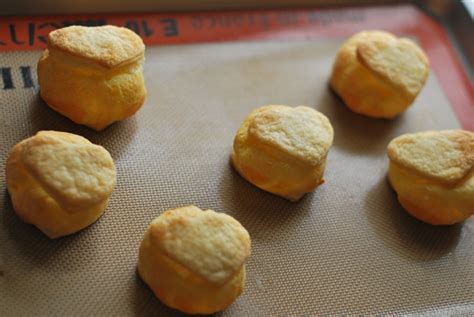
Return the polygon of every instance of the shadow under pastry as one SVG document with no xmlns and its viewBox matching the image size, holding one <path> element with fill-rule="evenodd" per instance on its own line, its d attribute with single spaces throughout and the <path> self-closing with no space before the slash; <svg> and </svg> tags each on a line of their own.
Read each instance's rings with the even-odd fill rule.
<svg viewBox="0 0 474 317">
<path fill-rule="evenodd" d="M 43 101 L 38 92 L 36 96 L 29 106 L 28 120 L 30 125 L 29 134 L 24 137 L 29 137 L 42 130 L 50 130 L 73 133 L 84 137 L 93 143 L 104 147 L 109 151 L 114 160 L 119 159 L 126 150 L 130 143 L 132 143 L 138 129 L 138 125 L 136 116 L 120 121 L 114 123 L 102 131 L 97 131 L 82 125 L 77 124 L 52 109 Z"/>
<path fill-rule="evenodd" d="M 365 198 L 365 210 L 368 221 L 375 232 L 389 248 L 400 256 L 417 262 L 433 261 L 442 257 L 455 249 L 459 241 L 462 226 L 460 224 L 448 226 L 433 226 L 422 222 L 409 215 L 398 202 L 397 195 L 391 188 L 385 174 L 368 192 Z"/>
<path fill-rule="evenodd" d="M 85 238 L 89 227 L 87 227 L 81 231 L 67 236 L 56 239 L 50 239 L 35 226 L 24 222 L 18 217 L 13 208 L 9 194 L 6 190 L 4 193 L 2 211 L 0 214 L 0 224 L 2 232 L 7 236 L 10 243 L 10 247 L 14 246 L 15 253 L 19 254 L 33 265 L 49 268 L 57 262 L 60 256 L 63 268 L 69 270 L 75 266 L 67 263 L 70 261 L 76 262 L 76 259 L 67 256 L 68 253 L 73 251 L 75 247 L 83 248 Z M 89 251 L 91 247 L 91 243 L 87 243 Z"/>
<path fill-rule="evenodd" d="M 305 194 L 298 202 L 291 202 L 283 198 L 265 191 L 250 183 L 239 174 L 232 165 L 229 158 L 229 160 L 219 184 L 220 196 L 224 207 L 228 214 L 237 219 L 249 232 L 253 239 L 266 239 L 273 240 L 278 238 L 283 239 L 285 235 L 280 234 L 276 235 L 274 233 L 275 229 L 281 232 L 287 230 L 293 230 L 292 227 L 297 225 L 298 221 L 304 218 L 303 213 L 309 212 L 311 203 L 313 199 L 317 199 L 317 189 L 313 192 Z"/>
<path fill-rule="evenodd" d="M 376 119 L 367 117 L 353 112 L 346 106 L 342 100 L 332 89 L 328 83 L 326 90 L 325 88 L 316 103 L 316 109 L 326 115 L 329 119 L 335 131 L 333 146 L 346 152 L 362 155 L 380 155 L 386 153 L 386 147 L 390 140 L 398 134 L 403 124 L 405 114 L 403 113 L 395 118 L 390 120 L 384 119 Z"/>
</svg>

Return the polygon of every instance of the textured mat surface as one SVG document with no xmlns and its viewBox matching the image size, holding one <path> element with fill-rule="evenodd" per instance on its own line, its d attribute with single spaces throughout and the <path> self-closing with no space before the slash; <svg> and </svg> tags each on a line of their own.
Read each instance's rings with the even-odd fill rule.
<svg viewBox="0 0 474 317">
<path fill-rule="evenodd" d="M 386 180 L 386 145 L 394 137 L 406 132 L 459 127 L 455 117 L 433 74 L 415 104 L 403 115 L 393 121 L 373 120 L 351 113 L 328 88 L 327 81 L 334 56 L 341 42 L 332 40 L 314 42 L 303 41 L 172 46 L 148 48 L 145 72 L 149 95 L 143 108 L 136 116 L 112 126 L 100 133 L 75 124 L 51 110 L 40 100 L 34 68 L 40 52 L 2 53 L 2 65 L 10 67 L 13 88 L 0 90 L 0 316 L 39 315 L 170 315 L 176 313 L 161 304 L 136 274 L 137 250 L 148 223 L 164 210 L 189 204 L 231 214 L 247 228 L 252 238 L 252 255 L 247 266 L 248 278 L 245 292 L 223 315 L 297 315 L 343 313 L 389 313 L 468 314 L 474 312 L 474 218 L 458 226 L 432 227 L 413 219 L 402 210 Z M 51 241 L 35 228 L 23 223 L 15 216 L 6 189 L 4 167 L 9 148 L 21 140 L 45 129 L 73 132 L 84 136 L 110 150 L 118 168 L 118 183 L 105 214 L 97 223 L 75 235 Z M 326 183 L 297 203 L 292 203 L 262 191 L 243 180 L 230 166 L 229 157 L 235 132 L 246 115 L 254 108 L 271 103 L 311 106 L 327 115 L 335 128 L 335 141 L 329 155 L 325 177 Z M 25 79 L 28 65 L 32 70 L 33 89 Z"/>
</svg>

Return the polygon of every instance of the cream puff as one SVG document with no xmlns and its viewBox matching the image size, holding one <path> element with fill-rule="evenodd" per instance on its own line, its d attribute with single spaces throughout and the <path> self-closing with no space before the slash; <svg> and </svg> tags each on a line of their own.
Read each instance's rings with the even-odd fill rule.
<svg viewBox="0 0 474 317">
<path fill-rule="evenodd" d="M 388 175 L 390 184 L 396 192 L 400 203 L 408 213 L 420 220 L 433 225 L 447 225 L 462 222 L 474 213 L 474 133 L 462 130 L 445 130 L 443 131 L 429 131 L 402 135 L 391 141 L 388 146 L 388 155 L 390 162 Z"/>
<path fill-rule="evenodd" d="M 251 253 L 251 244 L 249 234 L 239 222 L 230 216 L 210 210 L 202 210 L 194 206 L 188 206 L 164 212 L 150 223 L 139 248 L 138 274 L 151 289 L 159 300 L 168 306 L 186 313 L 197 314 L 208 314 L 223 310 L 234 302 L 243 290 L 245 279 L 245 263 Z"/>
<path fill-rule="evenodd" d="M 283 105 L 269 105 L 257 109 L 251 112 L 239 129 L 234 140 L 233 149 L 231 160 L 234 167 L 248 181 L 261 189 L 293 201 L 299 200 L 304 194 L 313 190 L 319 185 L 323 183 L 323 174 L 326 164 L 326 158 L 333 141 L 333 129 L 327 117 L 315 110 L 305 106 L 291 107 Z"/>
<path fill-rule="evenodd" d="M 399 38 L 387 32 L 379 31 L 363 31 L 354 35 L 341 46 L 335 60 L 330 79 L 330 85 L 342 99 L 348 108 L 357 113 L 376 118 L 392 118 L 404 111 L 412 104 L 427 80 L 429 72 L 429 64 L 428 59 L 422 49 L 414 41 L 404 38 Z"/>
<path fill-rule="evenodd" d="M 92 224 L 103 214 L 116 183 L 116 171 L 113 160 L 107 150 L 100 146 L 93 144 L 83 137 L 69 133 L 52 131 L 41 131 L 34 136 L 24 140 L 15 145 L 9 154 L 6 164 L 6 176 L 7 186 L 15 212 L 24 222 L 35 225 L 50 238 L 56 238 L 74 233 Z"/>
<path fill-rule="evenodd" d="M 101 130 L 114 122 L 132 116 L 143 105 L 146 92 L 143 73 L 144 53 L 145 46 L 141 38 L 132 31 L 126 28 L 108 25 L 96 27 L 71 26 L 56 30 L 49 33 L 47 46 L 38 63 L 38 77 L 41 98 L 53 109 L 77 123 L 85 125 L 97 130 Z"/>
</svg>

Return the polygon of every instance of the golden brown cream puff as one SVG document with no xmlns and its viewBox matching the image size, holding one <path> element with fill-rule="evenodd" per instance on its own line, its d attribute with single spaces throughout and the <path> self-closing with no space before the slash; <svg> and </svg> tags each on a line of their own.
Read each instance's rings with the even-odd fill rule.
<svg viewBox="0 0 474 317">
<path fill-rule="evenodd" d="M 323 174 L 329 149 L 333 141 L 333 129 L 329 121 L 323 114 L 309 107 L 299 106 L 294 108 L 283 105 L 269 105 L 254 110 L 244 121 L 238 131 L 234 140 L 233 151 L 231 159 L 234 167 L 243 177 L 256 186 L 262 189 L 293 201 L 300 199 L 304 194 L 311 191 L 323 182 Z"/>
<path fill-rule="evenodd" d="M 335 59 L 330 80 L 330 84 L 334 90 L 351 110 L 357 113 L 376 118 L 392 118 L 402 112 L 413 103 L 425 83 L 429 73 L 429 64 L 428 59 L 421 48 L 414 42 L 405 38 L 398 38 L 389 33 L 381 31 L 364 31 L 354 35 L 342 45 Z"/>
<path fill-rule="evenodd" d="M 77 123 L 86 125 L 97 130 L 101 130 L 114 122 L 131 116 L 142 106 L 146 93 L 143 74 L 144 51 L 145 47 L 140 37 L 130 30 L 125 28 L 108 25 L 97 27 L 69 26 L 49 33 L 47 48 L 43 53 L 38 63 L 38 77 L 41 97 L 50 107 Z"/>
<path fill-rule="evenodd" d="M 204 211 L 194 206 L 188 206 L 164 212 L 150 224 L 141 243 L 139 251 L 138 272 L 141 277 L 161 302 L 172 308 L 191 314 L 208 314 L 223 310 L 234 302 L 243 290 L 245 279 L 245 263 L 251 252 L 251 246 L 249 234 L 239 222 L 230 216 L 210 210 Z"/>
<path fill-rule="evenodd" d="M 74 233 L 92 224 L 103 214 L 116 183 L 116 171 L 113 160 L 107 150 L 100 146 L 93 144 L 83 137 L 69 133 L 52 131 L 41 131 L 34 136 L 22 141 L 13 147 L 6 162 L 6 176 L 7 186 L 16 214 L 25 222 L 36 226 L 50 238 L 55 238 Z"/>
<path fill-rule="evenodd" d="M 388 177 L 391 185 L 398 195 L 398 200 L 408 213 L 422 221 L 435 225 L 447 225 L 461 222 L 474 213 L 474 133 L 462 130 L 446 130 L 444 131 L 429 131 L 403 135 L 392 140 L 388 146 L 388 155 L 390 162 Z"/>
</svg>

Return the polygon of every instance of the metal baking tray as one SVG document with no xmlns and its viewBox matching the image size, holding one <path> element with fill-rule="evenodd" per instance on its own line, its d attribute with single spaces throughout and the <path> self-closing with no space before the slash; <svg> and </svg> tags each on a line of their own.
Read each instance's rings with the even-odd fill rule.
<svg viewBox="0 0 474 317">
<path fill-rule="evenodd" d="M 190 204 L 230 214 L 247 228 L 252 238 L 252 255 L 247 266 L 247 285 L 241 297 L 221 315 L 255 316 L 276 315 L 403 314 L 468 316 L 474 314 L 474 218 L 456 226 L 432 227 L 413 219 L 403 211 L 386 180 L 386 145 L 394 136 L 413 131 L 462 127 L 474 130 L 472 74 L 473 56 L 469 33 L 472 29 L 472 19 L 463 4 L 457 1 L 284 1 L 241 2 L 195 1 L 124 1 L 119 4 L 111 1 L 66 3 L 49 0 L 33 3 L 22 0 L 0 6 L 0 139 L 0 316 L 128 315 L 159 316 L 180 315 L 159 302 L 136 274 L 138 246 L 148 223 L 164 210 Z M 39 97 L 35 66 L 44 44 L 44 36 L 52 28 L 73 23 L 126 25 L 141 34 L 147 43 L 145 77 L 149 93 L 144 106 L 135 116 L 99 132 L 75 124 L 48 108 Z M 117 165 L 118 183 L 106 213 L 95 224 L 74 235 L 50 241 L 34 227 L 22 223 L 14 213 L 6 190 L 4 164 L 10 148 L 24 138 L 45 129 L 73 132 L 84 136 L 110 151 Z M 254 108 L 269 103 L 311 106 L 327 115 L 335 128 L 335 141 L 330 151 L 324 184 L 296 204 L 259 190 L 244 180 L 230 167 L 229 157 L 235 132 L 246 115 Z M 403 115 L 392 121 L 369 119 L 350 112 L 326 85 L 335 53 L 347 36 L 359 29 L 379 27 L 416 39 L 427 51 L 432 61 L 432 70 L 427 84 L 413 106 Z"/>
</svg>

